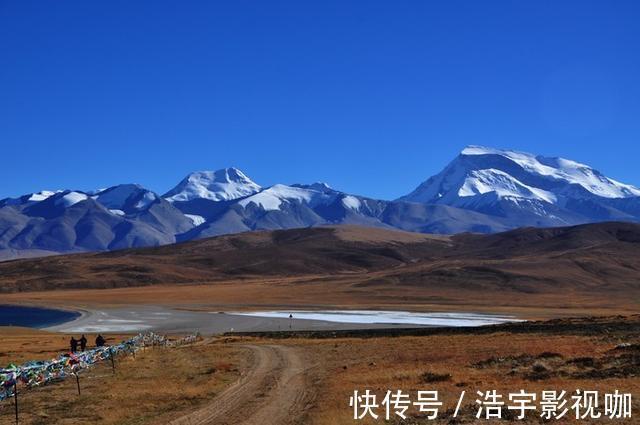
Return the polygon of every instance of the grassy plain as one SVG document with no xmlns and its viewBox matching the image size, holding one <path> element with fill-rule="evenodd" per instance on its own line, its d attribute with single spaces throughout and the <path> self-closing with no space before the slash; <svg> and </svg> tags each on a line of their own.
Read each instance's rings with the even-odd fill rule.
<svg viewBox="0 0 640 425">
<path fill-rule="evenodd" d="M 21 424 L 82 424 L 86 423 L 119 424 L 167 423 L 170 419 L 196 408 L 212 398 L 220 391 L 238 378 L 246 360 L 242 351 L 237 348 L 212 341 L 176 348 L 156 348 L 138 352 L 135 359 L 131 356 L 117 358 L 115 376 L 109 363 L 102 363 L 80 374 L 81 393 L 78 397 L 75 379 L 69 379 L 42 387 L 19 392 L 19 412 Z M 69 336 L 20 328 L 0 328 L 0 365 L 4 366 L 9 362 L 18 363 L 28 360 L 42 360 L 51 358 L 66 350 Z M 4 400 L 0 405 L 0 424 L 15 424 L 13 400 Z M 116 342 L 125 339 L 128 335 L 108 335 L 108 342 Z M 94 335 L 88 335 L 91 342 Z"/>
</svg>

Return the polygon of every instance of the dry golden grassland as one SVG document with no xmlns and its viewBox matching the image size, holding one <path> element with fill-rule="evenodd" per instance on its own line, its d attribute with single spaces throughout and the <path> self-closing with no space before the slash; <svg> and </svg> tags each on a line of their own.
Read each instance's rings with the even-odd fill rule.
<svg viewBox="0 0 640 425">
<path fill-rule="evenodd" d="M 616 390 L 633 394 L 632 419 L 611 421 L 607 419 L 575 421 L 569 416 L 551 423 L 638 424 L 640 410 L 640 315 L 627 318 L 564 320 L 541 323 L 545 326 L 514 330 L 504 327 L 488 333 L 473 330 L 421 336 L 310 339 L 306 338 L 282 339 L 235 337 L 206 340 L 192 347 L 148 350 L 134 358 L 129 357 L 118 360 L 116 376 L 111 375 L 110 365 L 101 365 L 81 376 L 82 396 L 78 397 L 74 382 L 69 380 L 23 393 L 20 400 L 22 424 L 69 424 L 92 423 L 119 424 L 161 424 L 203 406 L 252 367 L 246 345 L 286 346 L 301 359 L 302 369 L 293 374 L 303 373 L 305 383 L 299 390 L 310 394 L 313 402 L 302 410 L 305 419 L 291 418 L 290 424 L 337 425 L 362 423 L 437 424 L 508 423 L 512 421 L 525 424 L 544 423 L 535 412 L 522 421 L 516 421 L 506 412 L 505 420 L 496 422 L 475 420 L 477 391 L 495 390 L 507 397 L 509 393 L 523 390 L 539 394 L 544 390 L 567 391 L 569 400 L 576 389 L 598 391 L 602 394 Z M 349 398 L 355 390 L 372 390 L 381 399 L 387 390 L 402 390 L 414 398 L 418 390 L 437 390 L 443 405 L 437 420 L 429 421 L 419 416 L 414 408 L 409 409 L 409 420 L 353 421 Z M 45 358 L 67 345 L 59 334 L 5 328 L 0 331 L 3 364 L 9 357 L 17 359 Z M 270 392 L 279 391 L 289 384 L 277 380 L 258 393 L 250 393 L 240 405 L 251 406 L 267 400 Z M 13 424 L 12 402 L 4 401 L 0 407 L 0 424 Z M 462 391 L 466 391 L 460 417 L 452 422 L 453 410 Z M 628 347 L 616 348 L 622 343 L 632 344 Z"/>
<path fill-rule="evenodd" d="M 151 287 L 139 287 L 104 289 L 83 289 L 3 294 L 3 301 L 10 304 L 44 305 L 72 309 L 96 309 L 137 305 L 161 305 L 192 310 L 224 311 L 254 310 L 279 308 L 308 309 L 358 309 L 418 311 L 465 311 L 498 314 L 511 314 L 523 319 L 541 319 L 598 315 L 629 314 L 637 312 L 640 305 L 637 298 L 627 296 L 620 298 L 597 295 L 584 296 L 570 292 L 563 297 L 556 294 L 527 294 L 506 292 L 496 296 L 495 292 L 478 293 L 470 297 L 452 290 L 442 290 L 413 288 L 411 293 L 394 287 L 373 289 L 367 287 L 349 288 L 348 284 L 356 280 L 356 276 L 348 278 L 334 278 L 324 281 L 312 282 L 297 278 L 283 278 L 220 282 L 209 285 L 155 285 Z"/>
<path fill-rule="evenodd" d="M 109 363 L 103 363 L 82 373 L 80 379 L 82 396 L 78 396 L 75 379 L 70 379 L 19 393 L 20 424 L 84 424 L 88 423 L 117 424 L 166 423 L 169 419 L 196 408 L 214 396 L 225 387 L 236 380 L 244 366 L 244 358 L 239 349 L 221 343 L 205 341 L 199 344 L 177 348 L 156 348 L 138 352 L 135 359 L 131 356 L 122 357 L 117 360 L 115 377 Z M 14 328 L 0 328 L 0 364 L 36 359 L 48 359 L 66 349 L 66 336 L 37 331 Z M 14 424 L 13 399 L 0 402 L 0 424 Z M 124 335 L 110 335 L 109 339 L 115 342 L 124 339 Z"/>
<path fill-rule="evenodd" d="M 414 400 L 417 390 L 437 390 L 444 405 L 437 421 L 419 419 L 414 408 L 409 411 L 415 418 L 404 422 L 391 420 L 391 423 L 421 424 L 426 423 L 475 423 L 477 391 L 496 390 L 506 396 L 521 389 L 530 392 L 539 392 L 543 390 L 566 390 L 568 394 L 578 389 L 611 392 L 617 390 L 634 394 L 633 419 L 603 422 L 621 424 L 640 423 L 640 366 L 638 362 L 639 353 L 635 354 L 635 375 L 622 373 L 620 377 L 606 370 L 610 367 L 621 367 L 623 363 L 611 349 L 623 341 L 640 343 L 640 335 L 636 334 L 635 339 L 594 336 L 581 336 L 495 333 L 487 335 L 463 335 L 359 339 L 313 340 L 288 341 L 305 348 L 310 359 L 320 363 L 322 374 L 316 405 L 310 414 L 313 425 L 333 425 L 363 423 L 385 423 L 385 420 L 355 422 L 348 401 L 354 390 L 370 389 L 378 395 L 379 403 L 387 390 L 402 390 L 409 393 Z M 452 421 L 451 417 L 461 391 L 466 391 L 460 422 Z M 538 417 L 533 416 L 518 423 L 542 423 Z M 573 423 L 569 420 L 561 420 L 554 423 Z M 597 377 L 599 370 L 603 376 Z"/>
</svg>

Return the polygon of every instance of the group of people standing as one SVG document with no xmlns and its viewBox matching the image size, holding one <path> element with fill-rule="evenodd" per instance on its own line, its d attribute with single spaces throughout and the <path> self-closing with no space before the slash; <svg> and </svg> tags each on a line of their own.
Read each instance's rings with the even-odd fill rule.
<svg viewBox="0 0 640 425">
<path fill-rule="evenodd" d="M 70 348 L 72 353 L 79 351 L 86 351 L 87 345 L 87 339 L 83 333 L 80 339 L 77 339 L 73 336 L 71 337 L 70 342 Z M 106 339 L 99 334 L 98 335 L 95 340 L 96 347 L 103 347 L 106 343 Z"/>
</svg>

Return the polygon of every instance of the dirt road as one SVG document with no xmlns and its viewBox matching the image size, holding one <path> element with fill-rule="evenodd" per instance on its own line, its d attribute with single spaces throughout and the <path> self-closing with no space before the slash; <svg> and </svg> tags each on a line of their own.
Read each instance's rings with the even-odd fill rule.
<svg viewBox="0 0 640 425">
<path fill-rule="evenodd" d="M 314 397 L 312 386 L 308 385 L 310 365 L 305 365 L 294 348 L 277 345 L 252 345 L 244 346 L 252 352 L 252 366 L 242 377 L 205 406 L 196 411 L 172 421 L 171 425 L 198 425 L 213 424 L 273 425 L 302 424 Z"/>
</svg>

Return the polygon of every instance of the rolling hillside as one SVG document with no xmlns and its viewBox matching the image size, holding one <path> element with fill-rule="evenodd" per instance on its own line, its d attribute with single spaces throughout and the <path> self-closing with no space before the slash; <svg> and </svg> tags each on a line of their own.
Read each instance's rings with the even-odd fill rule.
<svg viewBox="0 0 640 425">
<path fill-rule="evenodd" d="M 352 226 L 344 226 L 255 232 L 224 236 L 153 248 L 131 249 L 99 254 L 81 254 L 0 262 L 0 290 L 5 293 L 44 290 L 199 284 L 207 286 L 230 282 L 241 297 L 244 282 L 266 281 L 265 290 L 284 281 L 293 293 L 325 292 L 332 296 L 339 292 L 345 297 L 390 297 L 436 301 L 454 294 L 456 300 L 478 298 L 499 300 L 503 296 L 522 297 L 557 297 L 561 299 L 619 299 L 634 303 L 640 302 L 640 225 L 625 223 L 603 223 L 561 228 L 525 228 L 492 235 L 460 234 L 452 237 L 428 235 Z"/>
</svg>

